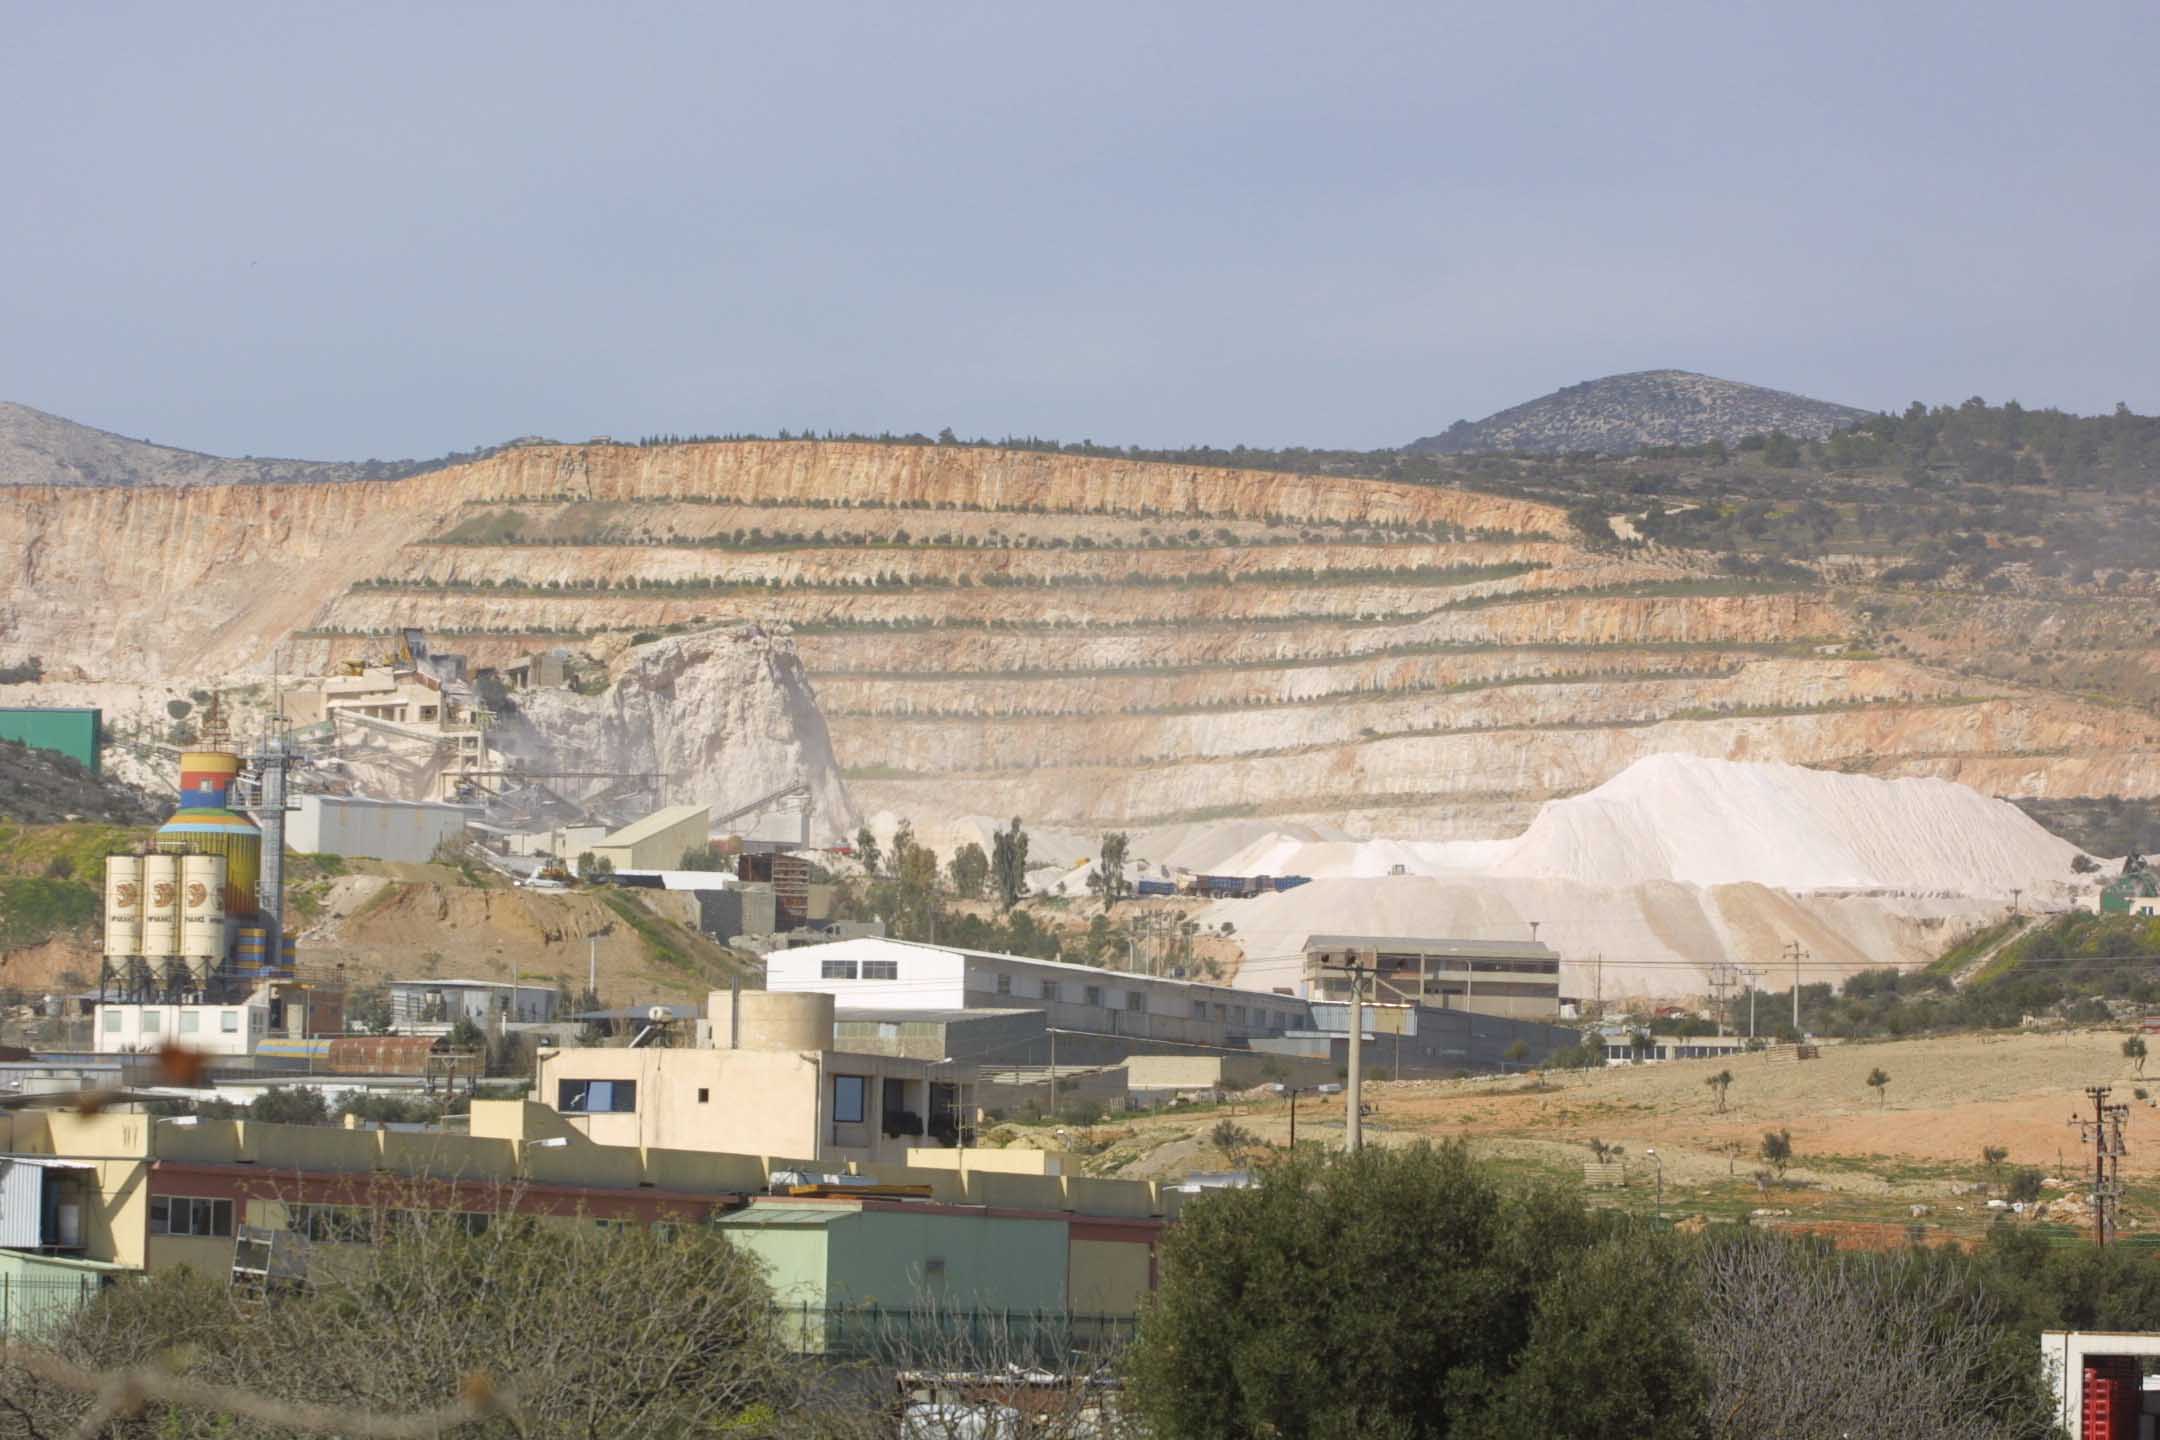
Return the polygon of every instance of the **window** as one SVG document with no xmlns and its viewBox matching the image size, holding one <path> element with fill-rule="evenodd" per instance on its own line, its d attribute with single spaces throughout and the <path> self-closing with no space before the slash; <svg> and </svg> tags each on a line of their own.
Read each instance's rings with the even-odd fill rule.
<svg viewBox="0 0 2160 1440">
<path fill-rule="evenodd" d="M 1233 1006 L 1232 1011 L 1232 1018 L 1234 1023 L 1240 1026 L 1248 1024 L 1248 1012 L 1246 1006 Z"/>
<path fill-rule="evenodd" d="M 1208 1002 L 1201 1000 L 1193 1000 L 1191 1004 L 1191 1017 L 1205 1021 L 1208 1017 Z"/>
<path fill-rule="evenodd" d="M 1227 1008 L 1225 1004 L 1218 1003 L 1213 1005 L 1214 1019 L 1218 1022 L 1224 1022 L 1227 1018 Z"/>
<path fill-rule="evenodd" d="M 150 1233 L 180 1236 L 231 1237 L 233 1233 L 232 1200 L 174 1196 L 170 1197 L 152 1196 L 150 1202 Z"/>
<path fill-rule="evenodd" d="M 628 1113 L 636 1110 L 636 1082 L 627 1080 L 561 1080 L 558 1092 L 558 1111 L 568 1114 Z"/>
<path fill-rule="evenodd" d="M 1057 1002 L 1059 998 L 1059 989 L 1058 982 L 1045 980 L 1041 985 L 1041 998 L 1048 1002 Z"/>
<path fill-rule="evenodd" d="M 857 978 L 858 970 L 856 961 L 850 960 L 826 959 L 821 962 L 821 978 L 830 980 L 834 979 L 853 980 Z"/>
<path fill-rule="evenodd" d="M 862 978 L 868 980 L 898 980 L 898 964 L 896 960 L 865 960 L 861 967 Z"/>
<path fill-rule="evenodd" d="M 865 1124 L 867 1085 L 866 1077 L 857 1075 L 835 1074 L 832 1079 L 832 1105 L 833 1119 L 836 1124 Z"/>
<path fill-rule="evenodd" d="M 237 1033 L 239 1029 L 240 1012 L 236 1010 L 228 1010 L 222 1012 L 220 1017 L 222 1033 L 231 1034 Z"/>
<path fill-rule="evenodd" d="M 147 1008 L 143 1011 L 142 1028 L 144 1034 L 156 1034 L 161 1032 L 163 1027 L 163 1013 L 160 1009 Z"/>
<path fill-rule="evenodd" d="M 1011 974 L 1001 973 L 996 976 L 996 993 L 1000 995 L 1009 995 L 1013 993 L 1013 984 Z"/>
<path fill-rule="evenodd" d="M 1100 986 L 1086 986 L 1085 995 L 1086 1004 L 1100 1008 L 1103 1004 L 1103 993 Z"/>
<path fill-rule="evenodd" d="M 1132 1012 L 1147 1012 L 1147 1002 L 1145 993 L 1137 990 L 1128 990 L 1126 994 L 1126 1001 L 1125 1008 Z"/>
<path fill-rule="evenodd" d="M 200 1028 L 200 1012 L 190 1009 L 180 1011 L 178 1018 L 178 1029 L 180 1034 L 191 1034 L 198 1033 Z"/>
<path fill-rule="evenodd" d="M 123 1014 L 117 1006 L 106 1006 L 103 1012 L 103 1031 L 108 1035 L 121 1033 Z"/>
<path fill-rule="evenodd" d="M 703 1104 L 709 1103 L 710 1091 L 708 1087 L 699 1087 L 697 1091 L 697 1103 Z"/>
</svg>

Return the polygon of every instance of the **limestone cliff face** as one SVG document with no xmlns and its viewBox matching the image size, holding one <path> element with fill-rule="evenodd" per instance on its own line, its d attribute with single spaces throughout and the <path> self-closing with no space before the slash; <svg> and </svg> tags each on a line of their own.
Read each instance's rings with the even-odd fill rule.
<svg viewBox="0 0 2160 1440">
<path fill-rule="evenodd" d="M 754 627 L 731 632 L 709 632 L 667 639 L 629 649 L 608 690 L 593 697 L 562 690 L 531 691 L 519 696 L 521 720 L 503 738 L 539 767 L 664 773 L 666 804 L 707 804 L 717 816 L 802 779 L 813 788 L 813 838 L 828 839 L 852 833 L 856 816 L 840 778 L 826 726 L 791 642 Z"/>
</svg>

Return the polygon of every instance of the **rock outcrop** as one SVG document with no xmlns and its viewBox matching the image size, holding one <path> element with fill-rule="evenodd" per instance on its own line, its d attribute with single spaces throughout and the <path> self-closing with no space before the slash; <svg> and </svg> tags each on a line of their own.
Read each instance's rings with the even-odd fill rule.
<svg viewBox="0 0 2160 1440">
<path fill-rule="evenodd" d="M 600 695 L 584 696 L 565 690 L 537 690 L 519 695 L 518 716 L 498 729 L 497 740 L 541 768 L 611 770 L 665 774 L 665 804 L 707 804 L 717 817 L 800 780 L 812 787 L 814 840 L 827 841 L 852 833 L 856 818 L 836 765 L 828 732 L 792 643 L 756 627 L 679 636 L 633 647 L 624 656 L 611 685 Z"/>
<path fill-rule="evenodd" d="M 1438 453 L 1625 453 L 1648 446 L 1696 446 L 1719 440 L 1731 446 L 1747 436 L 1779 431 L 1798 439 L 1818 439 L 1868 417 L 1865 410 L 1680 370 L 1657 370 L 1614 375 L 1573 385 L 1474 422 L 1459 421 L 1440 434 L 1414 441 L 1410 449 Z"/>
</svg>

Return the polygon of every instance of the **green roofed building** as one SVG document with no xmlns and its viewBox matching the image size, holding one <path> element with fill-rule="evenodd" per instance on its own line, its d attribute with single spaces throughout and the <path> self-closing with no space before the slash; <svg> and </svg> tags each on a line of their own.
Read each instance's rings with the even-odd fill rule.
<svg viewBox="0 0 2160 1440">
<path fill-rule="evenodd" d="M 93 775 L 100 774 L 101 711 L 96 709 L 0 708 L 0 740 L 14 741 L 36 749 L 53 751 L 75 760 Z"/>
</svg>

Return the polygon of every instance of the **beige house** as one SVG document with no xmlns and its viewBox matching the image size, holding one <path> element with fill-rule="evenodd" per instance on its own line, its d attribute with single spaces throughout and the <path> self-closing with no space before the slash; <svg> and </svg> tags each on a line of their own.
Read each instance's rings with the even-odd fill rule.
<svg viewBox="0 0 2160 1440">
<path fill-rule="evenodd" d="M 823 1165 L 904 1163 L 909 1149 L 957 1142 L 963 1128 L 971 1128 L 974 1071 L 950 1062 L 835 1050 L 833 997 L 824 993 L 715 992 L 690 1048 L 580 1048 L 543 1051 L 538 1062 L 536 1100 L 557 1110 L 579 1132 L 604 1145 L 805 1157 Z"/>
<path fill-rule="evenodd" d="M 599 840 L 590 847 L 596 862 L 605 859 L 616 871 L 678 869 L 685 851 L 706 846 L 710 838 L 709 808 L 700 804 L 664 808 Z"/>
</svg>

